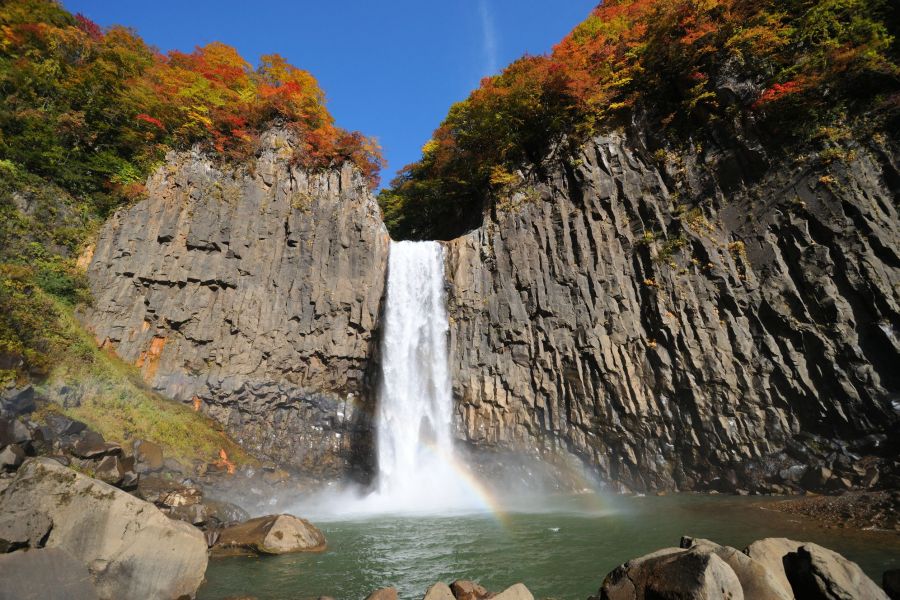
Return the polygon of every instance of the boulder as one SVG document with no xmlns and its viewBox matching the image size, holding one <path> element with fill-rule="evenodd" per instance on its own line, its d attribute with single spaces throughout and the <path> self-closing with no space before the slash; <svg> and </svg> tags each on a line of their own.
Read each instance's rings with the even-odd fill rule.
<svg viewBox="0 0 900 600">
<path fill-rule="evenodd" d="M 0 556 L 0 600 L 98 600 L 98 595 L 86 566 L 67 552 L 58 548 L 48 548 L 14 553 Z"/>
<path fill-rule="evenodd" d="M 12 444 L 22 444 L 31 440 L 32 437 L 27 427 L 19 419 L 0 418 L 0 447 Z"/>
<path fill-rule="evenodd" d="M 395 587 L 385 587 L 377 590 L 373 592 L 368 596 L 367 596 L 366 600 L 398 600 L 398 593 Z"/>
<path fill-rule="evenodd" d="M 154 506 L 102 482 L 77 473 L 48 458 L 33 458 L 24 463 L 13 482 L 0 498 L 0 514 L 15 511 L 28 515 L 46 515 L 54 524 L 45 543 L 46 547 L 66 550 L 86 566 L 91 575 L 100 598 L 107 599 L 119 598 L 166 599 L 193 596 L 203 579 L 207 563 L 206 543 L 201 532 L 188 524 L 169 519 Z"/>
<path fill-rule="evenodd" d="M 467 580 L 457 580 L 450 584 L 451 590 L 456 600 L 482 600 L 486 598 L 491 594 L 482 586 L 477 583 Z"/>
<path fill-rule="evenodd" d="M 794 552 L 789 553 L 783 558 L 785 572 L 796 597 L 806 600 L 853 600 L 857 599 L 876 600 L 889 600 L 887 595 L 877 584 L 864 574 L 858 565 L 839 554 L 816 544 L 805 543 Z"/>
<path fill-rule="evenodd" d="M 80 458 L 87 459 L 95 459 L 114 454 L 121 454 L 121 447 L 118 443 L 110 442 L 106 442 L 102 436 L 98 433 L 93 431 L 84 431 L 71 449 L 72 454 Z"/>
<path fill-rule="evenodd" d="M 900 569 L 892 569 L 883 573 L 883 582 L 882 586 L 885 592 L 891 600 L 900 600 Z"/>
<path fill-rule="evenodd" d="M 822 465 L 809 469 L 801 480 L 801 484 L 805 489 L 815 490 L 822 489 L 828 482 L 831 478 L 833 473 L 829 468 L 823 465 Z"/>
<path fill-rule="evenodd" d="M 164 462 L 164 456 L 162 448 L 158 444 L 144 440 L 137 440 L 133 446 L 135 461 L 135 468 L 138 473 L 154 472 L 162 469 Z"/>
<path fill-rule="evenodd" d="M 27 511 L 17 511 L 4 511 L 0 516 L 0 553 L 11 552 L 18 549 L 42 547 L 52 526 L 50 518 L 44 514 Z"/>
<path fill-rule="evenodd" d="M 5 390 L 0 396 L 0 414 L 7 416 L 18 416 L 30 413 L 36 409 L 34 388 L 29 385 L 22 388 Z"/>
<path fill-rule="evenodd" d="M 423 599 L 424 600 L 456 600 L 449 586 L 441 581 L 428 588 Z"/>
<path fill-rule="evenodd" d="M 216 555 L 227 555 L 255 553 L 264 554 L 281 554 L 301 552 L 316 552 L 325 551 L 326 541 L 321 531 L 307 521 L 287 514 L 282 515 L 272 515 L 251 519 L 241 524 L 225 528 L 220 532 L 219 539 L 211 551 Z"/>
<path fill-rule="evenodd" d="M 210 519 L 215 521 L 219 525 L 224 526 L 228 526 L 244 522 L 250 518 L 249 514 L 243 508 L 232 503 L 215 500 L 205 499 L 203 503 L 206 507 L 207 513 Z"/>
<path fill-rule="evenodd" d="M 62 415 L 50 413 L 45 418 L 46 433 L 48 437 L 61 438 L 77 435 L 87 429 L 86 423 L 71 419 Z"/>
<path fill-rule="evenodd" d="M 745 598 L 757 600 L 793 600 L 793 594 L 790 587 L 786 587 L 766 566 L 734 548 L 717 544 L 709 540 L 696 538 L 682 537 L 681 547 L 687 549 L 696 549 L 697 551 L 713 553 L 729 565 L 735 573 L 740 583 Z"/>
<path fill-rule="evenodd" d="M 24 460 L 26 455 L 24 450 L 19 445 L 8 445 L 0 451 L 0 469 L 5 469 L 9 471 L 15 470 L 21 465 Z"/>
<path fill-rule="evenodd" d="M 198 527 L 207 524 L 209 517 L 205 504 L 192 504 L 190 505 L 183 505 L 167 509 L 164 511 L 169 517 L 190 523 Z"/>
<path fill-rule="evenodd" d="M 520 583 L 517 583 L 492 597 L 492 600 L 534 600 L 533 596 L 524 584 Z"/>
<path fill-rule="evenodd" d="M 784 538 L 767 538 L 753 542 L 744 551 L 749 557 L 766 567 L 782 589 L 793 592 L 784 570 L 783 559 L 788 553 L 794 552 L 804 543 Z"/>
<path fill-rule="evenodd" d="M 729 565 L 715 554 L 695 548 L 690 549 L 668 548 L 631 560 L 612 571 L 605 579 L 599 593 L 600 600 L 642 600 L 646 598 L 689 600 L 741 600 L 745 597 L 738 577 Z"/>
<path fill-rule="evenodd" d="M 172 507 L 187 506 L 200 503 L 202 499 L 202 492 L 197 488 L 186 486 L 172 480 L 152 475 L 140 478 L 135 494 L 140 498 L 159 506 Z"/>
<path fill-rule="evenodd" d="M 116 455 L 109 455 L 102 458 L 95 470 L 94 474 L 96 478 L 109 484 L 118 486 L 122 483 L 126 473 L 129 471 L 127 461 Z"/>
</svg>

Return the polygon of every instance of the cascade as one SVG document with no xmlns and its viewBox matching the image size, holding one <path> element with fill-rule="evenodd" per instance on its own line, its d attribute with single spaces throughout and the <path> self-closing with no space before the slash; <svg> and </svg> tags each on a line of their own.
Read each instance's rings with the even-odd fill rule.
<svg viewBox="0 0 900 600">
<path fill-rule="evenodd" d="M 444 284 L 444 249 L 438 242 L 392 242 L 389 257 L 387 290 L 381 351 L 382 374 L 380 383 L 376 421 L 377 439 L 378 476 L 376 490 L 364 501 L 371 509 L 404 512 L 430 512 L 436 510 L 475 508 L 478 504 L 463 466 L 455 458 L 452 434 L 452 401 L 447 338 L 449 329 Z"/>
</svg>

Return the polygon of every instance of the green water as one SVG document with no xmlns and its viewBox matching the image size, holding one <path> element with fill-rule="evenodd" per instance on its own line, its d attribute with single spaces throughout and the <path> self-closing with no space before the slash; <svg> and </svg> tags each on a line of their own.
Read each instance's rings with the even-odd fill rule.
<svg viewBox="0 0 900 600">
<path fill-rule="evenodd" d="M 681 535 L 687 534 L 742 548 L 758 538 L 780 536 L 819 543 L 855 561 L 880 584 L 883 570 L 900 567 L 900 535 L 895 533 L 827 529 L 812 522 L 766 509 L 767 499 L 715 496 L 683 495 L 660 497 L 622 497 L 604 500 L 566 497 L 554 500 L 552 511 L 510 514 L 499 520 L 487 515 L 432 517 L 381 517 L 362 520 L 318 523 L 328 539 L 329 549 L 325 553 L 259 558 L 211 559 L 205 585 L 200 589 L 199 600 L 218 600 L 235 595 L 252 595 L 261 600 L 296 600 L 328 595 L 340 600 L 361 600 L 378 587 L 396 586 L 403 600 L 420 599 L 431 583 L 464 578 L 476 580 L 496 592 L 515 582 L 524 582 L 538 599 L 583 600 L 597 591 L 605 574 L 623 561 L 665 546 L 677 546 Z"/>
</svg>

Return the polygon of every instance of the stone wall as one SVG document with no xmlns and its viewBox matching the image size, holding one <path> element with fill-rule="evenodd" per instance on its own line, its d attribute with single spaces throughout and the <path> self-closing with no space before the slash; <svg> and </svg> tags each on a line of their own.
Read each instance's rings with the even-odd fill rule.
<svg viewBox="0 0 900 600">
<path fill-rule="evenodd" d="M 277 129 L 264 135 L 258 157 L 238 167 L 221 166 L 199 153 L 173 153 L 148 182 L 148 198 L 117 212 L 103 227 L 88 271 L 94 302 L 83 318 L 100 342 L 140 368 L 145 379 L 155 390 L 212 414 L 246 447 L 310 473 L 331 476 L 370 466 L 373 358 L 377 353 L 377 331 L 385 280 L 389 237 L 381 221 L 378 206 L 360 174 L 351 165 L 312 174 L 291 165 L 292 137 Z"/>
<path fill-rule="evenodd" d="M 549 167 L 547 177 L 531 178 L 499 201 L 481 228 L 448 243 L 452 369 L 460 437 L 480 448 L 561 449 L 580 455 L 603 477 L 631 489 L 708 489 L 774 491 L 819 485 L 876 485 L 881 469 L 896 470 L 900 375 L 900 242 L 898 155 L 877 138 L 789 161 L 767 157 L 759 147 L 711 148 L 693 153 L 649 152 L 640 140 L 620 134 L 598 137 L 574 159 Z M 810 466 L 825 468 L 825 479 L 812 485 Z"/>
</svg>

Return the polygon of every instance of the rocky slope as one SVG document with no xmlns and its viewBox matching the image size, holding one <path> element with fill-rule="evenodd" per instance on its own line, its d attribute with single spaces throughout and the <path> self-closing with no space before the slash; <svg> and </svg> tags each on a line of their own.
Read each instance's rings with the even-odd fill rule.
<svg viewBox="0 0 900 600">
<path fill-rule="evenodd" d="M 94 302 L 82 317 L 99 342 L 140 367 L 145 380 L 165 395 L 186 402 L 218 419 L 247 447 L 308 472 L 331 476 L 368 465 L 371 439 L 371 375 L 385 275 L 389 239 L 364 178 L 351 166 L 311 174 L 291 165 L 292 138 L 276 128 L 263 135 L 256 161 L 237 167 L 221 166 L 200 153 L 173 153 L 148 181 L 148 198 L 118 212 L 103 226 L 88 271 Z"/>
<path fill-rule="evenodd" d="M 859 144 L 846 138 L 792 162 L 768 155 L 757 142 L 710 144 L 693 152 L 652 151 L 644 140 L 630 133 L 597 137 L 574 159 L 549 165 L 547 177 L 529 179 L 499 201 L 480 228 L 448 244 L 452 367 L 460 437 L 481 448 L 564 448 L 596 466 L 601 476 L 633 490 L 706 488 L 784 491 L 793 488 L 833 489 L 875 485 L 896 467 L 896 435 L 900 405 L 900 236 L 898 155 L 880 135 Z"/>
</svg>

